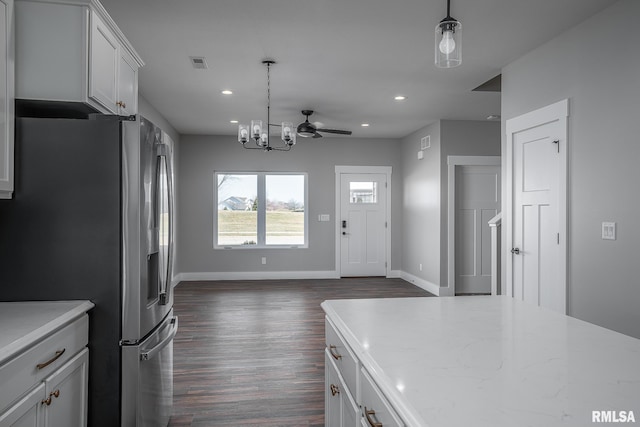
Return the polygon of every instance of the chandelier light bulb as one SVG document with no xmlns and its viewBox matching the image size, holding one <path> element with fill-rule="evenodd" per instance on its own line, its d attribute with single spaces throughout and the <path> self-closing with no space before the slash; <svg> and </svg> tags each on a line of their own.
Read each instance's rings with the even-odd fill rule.
<svg viewBox="0 0 640 427">
<path fill-rule="evenodd" d="M 454 40 L 452 31 L 448 30 L 443 32 L 442 40 L 440 41 L 439 46 L 440 51 L 444 54 L 447 55 L 451 54 L 456 48 L 456 44 Z"/>
</svg>

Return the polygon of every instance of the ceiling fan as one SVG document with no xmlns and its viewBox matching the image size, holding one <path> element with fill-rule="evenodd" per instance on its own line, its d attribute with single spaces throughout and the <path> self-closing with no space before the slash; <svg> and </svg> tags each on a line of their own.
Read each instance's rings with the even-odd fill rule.
<svg viewBox="0 0 640 427">
<path fill-rule="evenodd" d="M 297 134 L 303 137 L 307 137 L 320 138 L 323 136 L 318 132 L 346 135 L 351 135 L 353 132 L 345 130 L 323 128 L 319 128 L 314 124 L 309 122 L 308 117 L 313 114 L 314 110 L 301 110 L 302 114 L 306 116 L 306 120 L 302 123 L 297 126 Z"/>
</svg>

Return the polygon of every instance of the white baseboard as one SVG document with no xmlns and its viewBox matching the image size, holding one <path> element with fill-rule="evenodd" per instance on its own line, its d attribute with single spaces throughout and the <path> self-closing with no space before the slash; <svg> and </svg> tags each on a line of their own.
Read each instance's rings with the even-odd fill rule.
<svg viewBox="0 0 640 427">
<path fill-rule="evenodd" d="M 339 278 L 338 271 L 262 271 L 260 272 L 254 271 L 252 272 L 190 272 L 180 273 L 175 277 L 176 282 L 187 281 L 209 281 L 232 280 L 274 280 L 297 279 L 334 279 Z"/>
<path fill-rule="evenodd" d="M 174 286 L 183 281 L 210 281 L 233 280 L 285 280 L 289 279 L 293 280 L 300 279 L 338 279 L 340 276 L 338 271 L 281 271 L 259 272 L 190 272 L 180 273 L 175 276 L 173 280 Z M 400 278 L 421 288 L 437 296 L 444 296 L 448 295 L 448 288 L 442 288 L 435 284 L 400 270 L 390 270 L 387 278 Z"/>
<path fill-rule="evenodd" d="M 400 277 L 404 280 L 417 286 L 437 296 L 441 296 L 442 295 L 441 291 L 441 287 L 433 283 L 417 277 L 413 275 L 406 272 L 402 271 Z"/>
</svg>

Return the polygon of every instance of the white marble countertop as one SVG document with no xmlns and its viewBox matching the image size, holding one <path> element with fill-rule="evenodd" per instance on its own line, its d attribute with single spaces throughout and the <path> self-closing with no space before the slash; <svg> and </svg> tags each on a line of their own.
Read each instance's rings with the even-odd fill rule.
<svg viewBox="0 0 640 427">
<path fill-rule="evenodd" d="M 79 317 L 95 305 L 89 301 L 80 300 L 76 301 L 37 301 L 15 302 L 0 302 L 0 365 L 9 360 L 30 346 Z"/>
<path fill-rule="evenodd" d="M 468 297 L 406 298 L 324 301 L 322 307 L 408 426 L 545 426 L 592 426 L 592 411 L 633 411 L 636 421 L 640 423 L 640 340 L 575 319 L 504 297 Z"/>
</svg>

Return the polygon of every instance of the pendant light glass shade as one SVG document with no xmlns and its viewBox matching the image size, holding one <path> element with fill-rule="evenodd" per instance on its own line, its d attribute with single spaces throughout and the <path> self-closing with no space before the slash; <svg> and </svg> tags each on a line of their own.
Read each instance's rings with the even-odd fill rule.
<svg viewBox="0 0 640 427">
<path fill-rule="evenodd" d="M 435 63 L 438 68 L 452 68 L 460 65 L 462 60 L 461 47 L 461 38 L 462 30 L 461 23 L 448 15 L 447 18 L 443 19 L 436 27 L 435 32 Z"/>
</svg>

